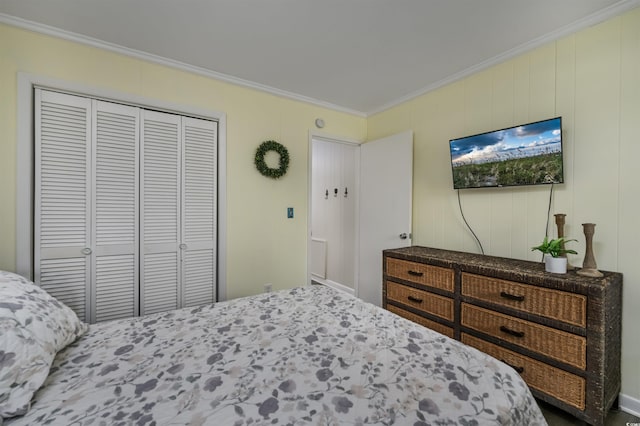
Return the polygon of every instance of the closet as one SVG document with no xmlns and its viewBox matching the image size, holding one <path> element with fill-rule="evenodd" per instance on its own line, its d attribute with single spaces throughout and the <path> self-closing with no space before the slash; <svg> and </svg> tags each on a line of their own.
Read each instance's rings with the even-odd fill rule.
<svg viewBox="0 0 640 426">
<path fill-rule="evenodd" d="M 211 303 L 215 300 L 216 270 L 216 202 L 217 122 L 36 88 L 35 103 L 34 279 L 46 290 L 69 306 L 85 321 L 94 322 L 146 314 L 188 306 Z"/>
</svg>

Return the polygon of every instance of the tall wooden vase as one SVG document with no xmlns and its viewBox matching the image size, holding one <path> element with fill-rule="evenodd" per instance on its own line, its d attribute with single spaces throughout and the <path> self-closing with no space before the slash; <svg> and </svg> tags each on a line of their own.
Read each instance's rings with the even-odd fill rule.
<svg viewBox="0 0 640 426">
<path fill-rule="evenodd" d="M 594 232 L 595 232 L 595 223 L 583 223 L 583 229 L 585 236 L 586 242 L 585 257 L 583 263 L 583 268 L 576 273 L 583 276 L 594 277 L 602 277 L 603 275 L 597 268 L 597 266 L 593 252 L 593 244 L 592 246 Z"/>
<path fill-rule="evenodd" d="M 557 235 L 559 239 L 565 237 L 564 231 L 565 219 L 566 214 L 558 213 L 559 214 L 554 214 L 556 226 L 557 226 Z M 572 270 L 575 268 L 571 264 L 570 265 L 567 260 L 567 270 Z M 565 243 L 563 241 L 561 247 L 564 251 L 565 248 Z M 568 256 L 564 253 L 560 256 L 565 258 Z"/>
</svg>

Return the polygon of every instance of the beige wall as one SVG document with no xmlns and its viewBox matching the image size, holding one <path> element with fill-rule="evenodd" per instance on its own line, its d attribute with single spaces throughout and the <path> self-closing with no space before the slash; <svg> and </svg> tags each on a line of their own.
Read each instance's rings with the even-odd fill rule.
<svg viewBox="0 0 640 426">
<path fill-rule="evenodd" d="M 96 88 L 226 113 L 227 123 L 227 294 L 230 298 L 262 292 L 264 283 L 272 283 L 275 289 L 303 285 L 306 281 L 306 254 L 308 171 L 308 139 L 316 117 L 322 117 L 326 123 L 325 132 L 363 141 L 366 135 L 366 119 L 290 100 L 117 54 L 0 24 L 0 201 L 0 269 L 16 270 L 16 171 L 20 165 L 16 164 L 17 76 L 19 71 Z M 290 168 L 286 176 L 276 181 L 260 176 L 253 164 L 255 150 L 263 140 L 275 139 L 287 147 L 291 158 Z M 286 207 L 295 207 L 295 219 L 286 219 Z"/>
<path fill-rule="evenodd" d="M 600 269 L 619 271 L 624 274 L 623 329 L 623 393 L 640 400 L 640 335 L 636 328 L 640 321 L 640 269 L 638 262 L 640 239 L 640 169 L 637 162 L 640 154 L 640 8 L 622 16 L 592 27 L 378 114 L 368 119 L 368 140 L 410 129 L 415 130 L 413 231 L 415 244 L 466 251 L 477 252 L 478 247 L 463 223 L 452 184 L 448 146 L 449 139 L 556 116 L 563 116 L 565 160 L 565 184 L 556 186 L 553 197 L 552 213 L 567 213 L 566 235 L 580 240 L 572 246 L 581 254 L 572 258 L 572 264 L 581 265 L 584 254 L 584 239 L 581 223 L 596 222 L 594 241 L 595 256 Z M 540 255 L 530 251 L 544 236 L 549 190 L 549 186 L 468 190 L 460 192 L 466 218 L 480 239 L 487 254 L 525 259 L 540 260 Z M 550 230 L 556 231 L 552 216 Z"/>
</svg>

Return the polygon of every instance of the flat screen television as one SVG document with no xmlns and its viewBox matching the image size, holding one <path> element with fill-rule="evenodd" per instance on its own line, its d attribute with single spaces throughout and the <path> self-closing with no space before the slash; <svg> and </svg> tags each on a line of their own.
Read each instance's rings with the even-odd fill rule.
<svg viewBox="0 0 640 426">
<path fill-rule="evenodd" d="M 513 186 L 563 183 L 562 121 L 560 116 L 555 118 L 450 140 L 451 163 L 454 189 Z"/>
</svg>

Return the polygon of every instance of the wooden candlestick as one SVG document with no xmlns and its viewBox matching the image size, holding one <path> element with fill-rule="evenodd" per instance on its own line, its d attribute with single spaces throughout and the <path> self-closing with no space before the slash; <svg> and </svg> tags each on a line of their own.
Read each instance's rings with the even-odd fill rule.
<svg viewBox="0 0 640 426">
<path fill-rule="evenodd" d="M 557 232 L 558 238 L 564 238 L 564 230 L 565 220 L 566 214 L 558 213 L 559 214 L 554 214 L 555 218 L 555 222 L 557 227 Z M 574 268 L 567 260 L 567 270 L 573 270 Z M 563 242 L 560 247 L 564 250 L 565 248 L 565 243 Z M 567 257 L 566 253 L 562 253 L 561 257 Z"/>
<path fill-rule="evenodd" d="M 592 243 L 593 237 L 595 230 L 595 223 L 583 223 L 583 230 L 585 235 L 586 241 L 585 257 L 583 263 L 583 268 L 576 273 L 583 276 L 594 277 L 603 277 L 603 275 L 597 268 L 597 266 L 593 252 L 593 247 Z"/>
</svg>

